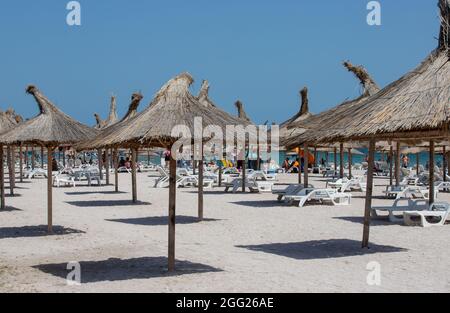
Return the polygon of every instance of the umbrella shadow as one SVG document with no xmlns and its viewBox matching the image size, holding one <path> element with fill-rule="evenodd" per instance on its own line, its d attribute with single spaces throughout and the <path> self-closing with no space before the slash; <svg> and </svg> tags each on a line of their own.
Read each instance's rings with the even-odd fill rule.
<svg viewBox="0 0 450 313">
<path fill-rule="evenodd" d="M 65 192 L 66 195 L 83 195 L 100 194 L 110 195 L 119 194 L 125 194 L 128 192 L 118 191 L 120 192 L 110 191 L 81 191 L 77 192 Z"/>
<path fill-rule="evenodd" d="M 136 206 L 151 205 L 151 203 L 147 202 L 138 201 L 135 203 L 132 202 L 132 200 L 91 200 L 87 201 L 67 201 L 68 204 L 79 207 L 104 207 L 125 206 Z"/>
<path fill-rule="evenodd" d="M 0 209 L 0 213 L 5 212 L 24 211 L 22 210 L 14 207 L 8 206 L 6 206 L 5 209 L 1 210 L 3 209 Z"/>
<path fill-rule="evenodd" d="M 234 204 L 242 206 L 258 208 L 273 208 L 278 207 L 276 208 L 283 207 L 284 202 L 279 202 L 275 200 L 268 200 L 266 201 L 262 200 L 260 201 L 242 201 L 230 202 L 230 204 Z"/>
<path fill-rule="evenodd" d="M 52 236 L 57 236 L 75 234 L 84 234 L 84 231 L 68 228 L 61 226 L 53 226 L 53 233 L 49 234 L 47 231 L 47 225 L 41 225 L 37 226 L 30 226 L 14 227 L 10 227 L 0 228 L 0 239 L 15 238 L 39 237 Z"/>
<path fill-rule="evenodd" d="M 328 240 L 323 240 L 302 242 L 284 243 L 277 243 L 257 245 L 237 246 L 239 248 L 243 248 L 254 251 L 269 253 L 300 260 L 308 260 L 321 259 L 338 258 L 368 255 L 380 253 L 387 253 L 406 252 L 407 249 L 396 247 L 371 244 L 369 249 L 362 249 L 360 241 L 344 239 L 332 239 Z"/>
<path fill-rule="evenodd" d="M 12 194 L 9 193 L 5 194 L 5 198 L 13 198 L 22 197 L 22 194 L 16 193 Z"/>
<path fill-rule="evenodd" d="M 386 219 L 380 219 L 382 218 L 374 219 L 372 217 L 371 221 L 370 226 L 387 226 L 402 225 L 399 223 L 394 223 L 389 221 L 387 216 L 386 215 Z M 349 222 L 360 224 L 364 224 L 364 217 L 352 216 L 347 216 L 345 217 L 333 217 L 333 219 L 346 221 Z"/>
<path fill-rule="evenodd" d="M 133 218 L 125 219 L 108 219 L 105 221 L 111 222 L 115 222 L 135 225 L 148 226 L 168 226 L 168 216 L 156 216 L 154 217 Z M 201 221 L 196 217 L 185 216 L 176 216 L 176 224 L 194 224 L 204 222 L 221 221 L 217 219 L 205 218 Z"/>
<path fill-rule="evenodd" d="M 199 274 L 223 271 L 208 265 L 186 261 L 176 261 L 175 264 L 176 271 L 168 273 L 167 268 L 168 259 L 165 257 L 142 257 L 140 258 L 124 259 L 112 258 L 107 260 L 97 261 L 90 261 L 80 262 L 81 277 L 81 283 L 90 283 L 112 281 L 121 281 L 137 279 L 143 279 L 178 276 L 192 274 Z M 68 274 L 73 269 L 67 270 L 68 263 L 62 263 L 58 264 L 45 264 L 33 266 L 33 267 L 47 274 L 66 279 Z"/>
</svg>

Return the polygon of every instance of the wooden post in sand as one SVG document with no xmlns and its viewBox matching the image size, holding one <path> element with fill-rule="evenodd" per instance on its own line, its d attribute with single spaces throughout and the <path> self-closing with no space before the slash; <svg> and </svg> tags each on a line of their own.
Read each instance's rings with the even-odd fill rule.
<svg viewBox="0 0 450 313">
<path fill-rule="evenodd" d="M 14 170 L 12 164 L 12 151 L 11 146 L 7 146 L 7 165 L 8 167 L 9 179 L 10 195 L 13 196 L 14 194 Z"/>
<path fill-rule="evenodd" d="M 401 156 L 400 151 L 400 142 L 398 142 L 396 143 L 396 147 L 395 164 L 395 172 L 396 186 L 399 186 L 400 184 L 400 160 Z"/>
<path fill-rule="evenodd" d="M 444 145 L 443 150 L 443 181 L 446 182 L 447 180 L 447 168 L 448 164 L 447 163 L 446 152 L 446 148 Z"/>
<path fill-rule="evenodd" d="M 118 162 L 119 164 L 118 157 L 118 150 L 115 148 L 113 151 L 113 163 L 114 167 L 115 185 L 115 192 L 119 192 L 118 181 Z"/>
<path fill-rule="evenodd" d="M 44 148 L 45 147 L 41 146 L 41 168 L 44 169 Z"/>
<path fill-rule="evenodd" d="M 52 151 L 53 147 L 49 146 L 47 148 L 47 193 L 48 215 L 48 232 L 50 235 L 53 231 L 52 207 Z"/>
<path fill-rule="evenodd" d="M 390 176 L 390 186 L 393 186 L 393 165 L 394 159 L 393 161 L 394 155 L 393 151 L 393 147 L 391 144 L 390 149 L 389 156 L 390 162 L 389 166 Z"/>
<path fill-rule="evenodd" d="M 432 139 L 430 142 L 429 159 L 429 190 L 429 204 L 432 205 L 435 201 L 435 187 L 434 183 L 435 179 L 434 180 L 435 171 L 434 166 L 435 168 L 435 143 Z"/>
<path fill-rule="evenodd" d="M 302 179 L 301 162 L 301 147 L 298 147 L 298 152 L 297 156 L 298 160 L 298 184 L 301 184 L 302 183 Z"/>
<path fill-rule="evenodd" d="M 105 149 L 105 162 L 106 180 L 106 185 L 109 186 L 110 182 L 110 175 L 109 171 L 110 161 L 109 149 Z"/>
<path fill-rule="evenodd" d="M 348 154 L 349 170 L 349 179 L 352 179 L 352 150 L 350 147 L 348 150 Z"/>
<path fill-rule="evenodd" d="M 204 216 L 203 212 L 204 208 L 204 189 L 203 185 L 204 179 L 203 174 L 204 176 L 203 156 L 203 145 L 201 145 L 200 148 L 201 157 L 201 161 L 199 161 L 199 166 L 198 187 L 198 217 L 199 221 L 202 221 Z"/>
<path fill-rule="evenodd" d="M 19 168 L 20 166 L 19 172 L 20 178 L 19 178 L 21 183 L 23 183 L 23 155 L 22 144 L 20 144 L 19 147 Z"/>
<path fill-rule="evenodd" d="M 371 216 L 372 201 L 373 189 L 374 162 L 375 156 L 375 139 L 371 139 L 369 143 L 369 155 L 368 164 L 367 183 L 365 204 L 364 223 L 363 233 L 362 248 L 369 248 L 369 239 Z"/>
<path fill-rule="evenodd" d="M 242 192 L 245 193 L 246 183 L 246 162 L 245 151 L 244 153 L 244 157 L 242 163 Z"/>
<path fill-rule="evenodd" d="M 33 145 L 31 148 L 32 153 L 31 158 L 31 167 L 33 171 L 35 168 L 35 161 L 36 163 L 35 159 L 36 157 L 34 147 Z"/>
<path fill-rule="evenodd" d="M 340 178 L 344 178 L 344 144 L 342 143 L 340 143 L 340 175 L 339 173 Z"/>
<path fill-rule="evenodd" d="M 98 166 L 99 170 L 100 180 L 103 180 L 103 164 L 102 149 L 98 149 L 97 152 L 98 162 Z"/>
<path fill-rule="evenodd" d="M 304 145 L 304 185 L 306 188 L 309 184 L 309 154 L 308 145 L 306 142 Z M 300 167 L 301 169 L 301 165 L 300 163 Z"/>
<path fill-rule="evenodd" d="M 3 146 L 1 146 L 0 149 L 0 198 L 1 196 L 0 203 L 0 208 L 1 210 L 5 210 L 5 197 L 4 178 L 4 153 Z"/>
<path fill-rule="evenodd" d="M 169 196 L 168 229 L 168 271 L 171 272 L 175 270 L 175 233 L 176 211 L 176 173 L 177 167 L 175 159 L 171 158 L 169 162 L 169 169 L 170 173 L 169 184 Z"/>
<path fill-rule="evenodd" d="M 334 147 L 334 167 L 335 175 L 333 176 L 337 175 L 337 147 Z"/>
<path fill-rule="evenodd" d="M 132 152 L 132 195 L 132 201 L 133 203 L 137 203 L 137 187 L 136 176 L 137 158 L 137 149 L 133 147 Z"/>
</svg>

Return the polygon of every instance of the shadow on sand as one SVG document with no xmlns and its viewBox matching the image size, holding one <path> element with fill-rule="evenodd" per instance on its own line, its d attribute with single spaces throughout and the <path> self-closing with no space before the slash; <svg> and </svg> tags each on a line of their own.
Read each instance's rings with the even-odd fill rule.
<svg viewBox="0 0 450 313">
<path fill-rule="evenodd" d="M 145 217 L 141 218 L 119 219 L 108 219 L 105 221 L 123 223 L 128 224 L 146 226 L 168 226 L 168 216 L 159 216 L 157 217 Z M 201 222 L 197 217 L 185 216 L 176 216 L 176 224 L 194 224 L 198 223 L 207 222 L 220 221 L 216 219 L 210 219 L 204 218 Z"/>
<path fill-rule="evenodd" d="M 6 206 L 5 209 L 1 210 L 3 209 L 0 209 L 0 213 L 5 212 L 24 211 L 22 210 L 14 207 L 8 206 Z"/>
<path fill-rule="evenodd" d="M 387 215 L 386 218 L 371 219 L 371 223 L 370 226 L 387 226 L 402 225 L 398 223 L 393 223 L 389 221 Z M 364 217 L 352 216 L 348 216 L 344 217 L 333 217 L 333 219 L 346 221 L 363 225 L 364 223 Z"/>
<path fill-rule="evenodd" d="M 57 236 L 75 234 L 81 234 L 86 232 L 77 230 L 76 229 L 66 228 L 62 226 L 53 226 L 53 233 L 48 235 L 47 229 L 47 225 L 40 225 L 38 226 L 30 226 L 14 227 L 10 227 L 0 228 L 0 239 L 15 238 L 39 237 L 52 236 Z"/>
<path fill-rule="evenodd" d="M 172 273 L 167 272 L 167 264 L 168 262 L 166 257 L 143 257 L 123 260 L 114 258 L 100 261 L 92 261 L 80 262 L 81 272 L 81 283 L 91 283 L 109 281 L 120 281 L 136 279 L 142 279 L 177 276 L 191 274 L 198 274 L 212 272 L 221 272 L 222 270 L 206 265 L 187 261 L 176 261 L 176 271 Z M 45 273 L 65 279 L 70 271 L 67 268 L 67 263 L 59 264 L 47 264 L 32 266 Z"/>
<path fill-rule="evenodd" d="M 78 192 L 65 192 L 65 194 L 70 196 L 83 195 L 100 194 L 108 195 L 121 194 L 125 194 L 128 192 L 118 191 L 120 192 L 110 191 L 80 191 Z"/>
<path fill-rule="evenodd" d="M 262 200 L 260 201 L 242 201 L 230 202 L 230 204 L 232 204 L 249 207 L 260 208 L 266 208 L 283 207 L 287 207 L 284 202 L 279 202 L 275 200 L 268 200 L 266 201 Z"/>
<path fill-rule="evenodd" d="M 151 205 L 151 203 L 147 202 L 143 202 L 139 201 L 135 203 L 132 202 L 132 200 L 91 200 L 89 201 L 67 201 L 68 204 L 79 207 L 104 207 L 125 206 L 136 206 Z"/>
<path fill-rule="evenodd" d="M 269 253 L 291 258 L 302 260 L 324 259 L 331 258 L 336 258 L 367 255 L 379 253 L 384 253 L 405 252 L 407 249 L 389 246 L 382 246 L 374 244 L 370 244 L 370 249 L 362 249 L 359 241 L 344 239 L 332 239 L 326 240 L 291 243 L 278 243 L 257 245 L 241 246 L 236 247 L 248 249 L 254 251 Z"/>
</svg>

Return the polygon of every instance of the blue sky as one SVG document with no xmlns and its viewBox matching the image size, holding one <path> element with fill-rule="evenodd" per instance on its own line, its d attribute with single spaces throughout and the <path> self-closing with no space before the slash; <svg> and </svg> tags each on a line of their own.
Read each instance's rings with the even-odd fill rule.
<svg viewBox="0 0 450 313">
<path fill-rule="evenodd" d="M 11 106 L 27 118 L 37 114 L 37 107 L 33 99 L 24 92 L 27 84 L 35 84 L 66 113 L 87 124 L 94 124 L 93 113 L 107 114 L 111 92 L 118 96 L 119 115 L 124 115 L 132 92 L 140 91 L 145 95 L 140 109 L 148 105 L 156 91 L 170 78 L 184 71 L 190 72 L 196 81 L 191 90 L 196 94 L 203 78 L 210 80 L 212 100 L 229 112 L 235 114 L 233 103 L 238 99 L 242 100 L 248 113 L 255 122 L 282 122 L 298 111 L 299 101 L 298 91 L 304 86 L 310 87 L 310 110 L 318 113 L 360 93 L 359 83 L 340 65 L 343 59 L 364 65 L 380 85 L 384 86 L 414 67 L 437 45 L 438 25 L 437 0 L 382 0 L 382 27 L 368 26 L 366 22 L 368 0 L 282 0 L 171 0 L 167 1 L 137 0 L 81 0 L 82 26 L 70 28 L 66 23 L 66 0 L 1 0 L 0 7 L 0 107 L 3 111 Z"/>
</svg>

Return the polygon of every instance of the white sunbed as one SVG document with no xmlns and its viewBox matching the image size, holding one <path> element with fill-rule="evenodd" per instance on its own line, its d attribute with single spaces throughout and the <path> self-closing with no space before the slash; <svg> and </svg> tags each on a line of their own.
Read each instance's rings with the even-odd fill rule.
<svg viewBox="0 0 450 313">
<path fill-rule="evenodd" d="M 438 191 L 444 192 L 448 192 L 450 189 L 450 181 L 445 181 L 447 182 L 441 181 L 435 183 L 435 189 Z"/>
<path fill-rule="evenodd" d="M 75 177 L 71 175 L 67 174 L 57 173 L 59 174 L 54 175 L 53 180 L 53 186 L 55 186 L 59 188 L 62 184 L 66 186 L 69 185 L 73 185 L 71 186 L 76 187 Z"/>
<path fill-rule="evenodd" d="M 273 187 L 273 183 L 272 182 L 264 181 L 259 181 L 255 179 L 251 178 L 247 178 L 246 181 L 245 185 L 250 191 L 255 193 L 260 192 L 271 192 Z M 243 179 L 241 178 L 236 178 L 232 180 L 232 181 L 225 184 L 225 192 L 228 192 L 231 188 L 233 193 L 237 193 L 239 189 L 242 189 L 242 185 Z"/>
<path fill-rule="evenodd" d="M 388 217 L 390 222 L 394 223 L 398 223 L 403 221 L 403 212 L 408 211 L 419 211 L 426 210 L 428 206 L 428 201 L 421 199 L 417 200 L 409 199 L 397 199 L 391 207 L 387 206 L 381 207 L 371 207 L 371 214 L 372 218 L 380 218 L 384 217 L 378 213 L 383 212 L 388 213 Z M 399 214 L 400 213 L 400 217 L 395 214 Z"/>
<path fill-rule="evenodd" d="M 40 168 L 36 168 L 34 169 L 29 171 L 26 175 L 29 179 L 31 179 L 39 177 L 43 177 L 47 178 L 47 170 Z"/>
<path fill-rule="evenodd" d="M 423 227 L 441 226 L 445 225 L 446 221 L 450 216 L 450 204 L 443 202 L 436 202 L 430 206 L 429 210 L 423 211 L 406 211 L 403 213 L 405 225 L 410 226 L 417 226 L 419 225 Z"/>
<path fill-rule="evenodd" d="M 306 187 L 302 184 L 291 184 L 293 185 L 289 185 L 288 187 L 284 189 L 272 190 L 272 194 L 277 195 L 277 200 L 278 202 L 282 202 L 284 197 L 286 196 L 298 194 L 301 190 L 305 188 Z M 314 188 L 314 186 L 310 185 L 308 185 L 307 188 Z"/>
<path fill-rule="evenodd" d="M 329 202 L 335 205 L 349 205 L 351 201 L 351 194 L 338 192 L 336 189 L 325 189 L 303 188 L 298 194 L 294 195 L 285 196 L 285 202 L 292 204 L 294 202 L 298 202 L 298 206 L 302 207 L 308 202 L 313 201 L 317 201 L 321 203 L 325 202 Z"/>
</svg>

